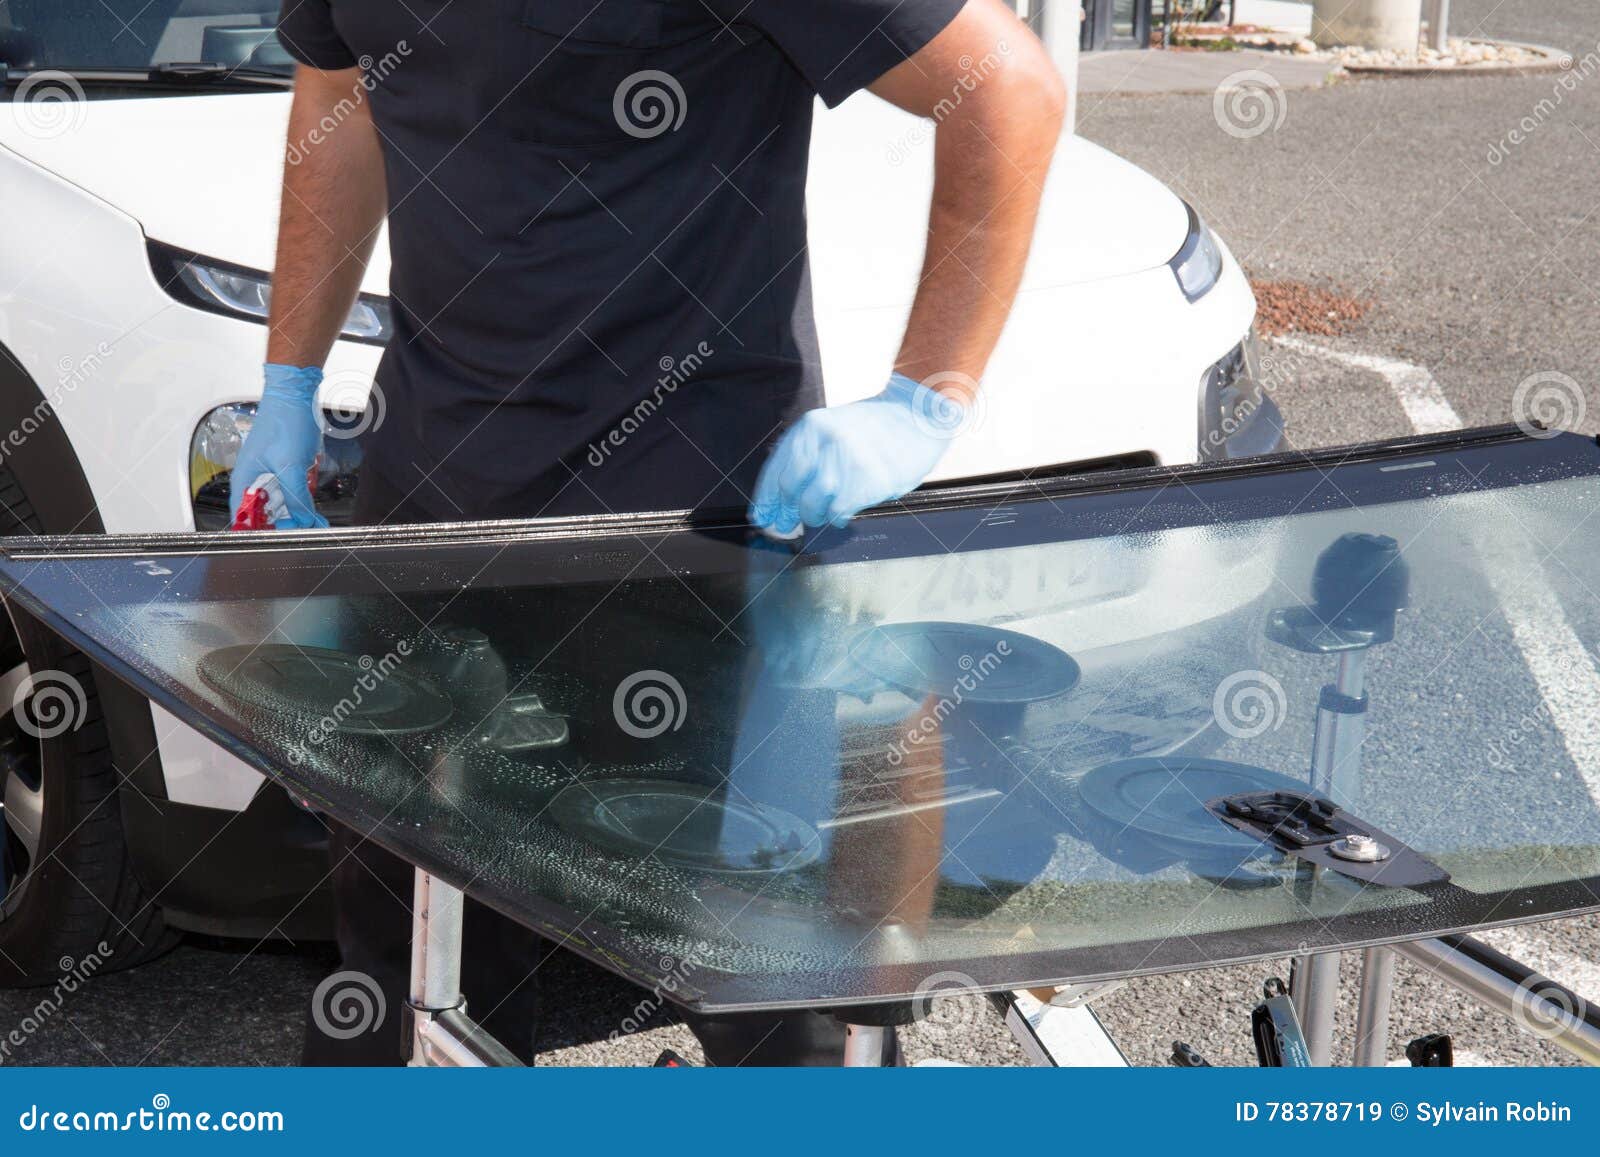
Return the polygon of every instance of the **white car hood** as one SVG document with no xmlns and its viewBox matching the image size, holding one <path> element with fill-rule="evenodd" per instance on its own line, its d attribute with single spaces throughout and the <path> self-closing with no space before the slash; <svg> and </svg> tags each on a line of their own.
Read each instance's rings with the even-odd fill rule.
<svg viewBox="0 0 1600 1157">
<path fill-rule="evenodd" d="M 229 94 L 91 101 L 65 132 L 42 134 L 13 103 L 0 116 L 0 144 L 135 218 L 150 238 L 261 270 L 272 267 L 288 93 Z M 925 208 L 931 191 L 933 125 L 862 93 L 834 111 L 818 110 L 809 194 L 810 232 L 818 305 L 829 311 L 904 305 L 914 292 L 925 240 Z M 1188 218 L 1178 197 L 1147 173 L 1091 143 L 1076 137 L 1064 139 L 1049 180 L 1024 288 L 1068 285 L 1137 273 L 1167 263 L 1184 241 Z M 363 285 L 371 292 L 386 290 L 388 247 L 379 245 Z"/>
<path fill-rule="evenodd" d="M 835 310 L 909 304 L 921 266 L 933 179 L 934 125 L 862 92 L 831 112 L 818 111 L 808 194 L 809 230 L 817 300 Z M 1181 200 L 1156 179 L 1134 165 L 1078 136 L 1062 139 L 1044 188 L 1032 253 L 1022 289 L 1029 290 L 1091 282 L 1142 272 L 1165 264 L 1180 250 L 1188 231 L 1188 215 Z"/>
<path fill-rule="evenodd" d="M 53 135 L 39 133 L 15 104 L 0 116 L 0 144 L 76 185 L 138 221 L 148 237 L 199 253 L 266 271 L 273 266 L 289 93 L 267 92 L 89 101 L 71 127 Z M 363 282 L 369 292 L 386 292 L 388 276 L 387 245 L 379 245 Z"/>
</svg>

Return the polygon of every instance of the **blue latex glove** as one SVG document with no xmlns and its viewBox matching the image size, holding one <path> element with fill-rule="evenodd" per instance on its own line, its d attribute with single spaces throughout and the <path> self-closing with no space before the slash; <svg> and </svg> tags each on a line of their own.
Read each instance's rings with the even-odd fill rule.
<svg viewBox="0 0 1600 1157">
<path fill-rule="evenodd" d="M 275 522 L 275 529 L 328 527 L 328 521 L 314 510 L 308 486 L 308 473 L 321 450 L 322 436 L 316 409 L 316 391 L 323 378 L 320 367 L 295 367 L 268 363 L 264 368 L 264 388 L 251 429 L 240 449 L 230 480 L 230 512 L 238 510 L 247 488 L 263 473 L 275 476 L 288 514 Z"/>
<path fill-rule="evenodd" d="M 843 526 L 865 508 L 903 496 L 916 488 L 930 474 L 964 423 L 965 405 L 896 372 L 883 392 L 867 400 L 810 411 L 785 433 L 759 474 L 749 515 L 751 523 L 778 539 L 795 537 L 804 527 Z"/>
</svg>

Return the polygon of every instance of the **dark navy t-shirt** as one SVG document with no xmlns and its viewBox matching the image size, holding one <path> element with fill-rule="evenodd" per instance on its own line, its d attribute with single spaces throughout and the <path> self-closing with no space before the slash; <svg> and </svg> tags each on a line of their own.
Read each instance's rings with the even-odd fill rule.
<svg viewBox="0 0 1600 1157">
<path fill-rule="evenodd" d="M 555 478 L 565 485 L 576 470 L 601 505 L 657 508 L 740 503 L 777 431 L 821 396 L 806 254 L 804 190 L 814 96 L 834 105 L 921 49 L 955 16 L 965 0 L 406 0 L 285 0 L 278 34 L 301 62 L 322 69 L 359 68 L 386 159 L 395 332 L 378 370 L 366 466 L 444 518 L 461 509 L 509 516 L 538 514 Z M 657 475 L 648 491 L 605 484 L 647 450 Z M 320 146 L 291 140 L 290 157 Z"/>
</svg>

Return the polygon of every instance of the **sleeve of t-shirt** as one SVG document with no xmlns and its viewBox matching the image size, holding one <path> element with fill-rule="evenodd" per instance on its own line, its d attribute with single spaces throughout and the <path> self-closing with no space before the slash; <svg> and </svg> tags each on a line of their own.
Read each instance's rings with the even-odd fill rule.
<svg viewBox="0 0 1600 1157">
<path fill-rule="evenodd" d="M 299 62 L 320 70 L 335 70 L 356 67 L 357 59 L 335 29 L 331 11 L 331 0 L 283 0 L 277 27 L 278 38 L 288 52 Z"/>
<path fill-rule="evenodd" d="M 871 83 L 919 51 L 954 19 L 966 0 L 748 0 L 714 0 L 729 20 L 756 27 L 778 46 L 830 108 Z"/>
</svg>

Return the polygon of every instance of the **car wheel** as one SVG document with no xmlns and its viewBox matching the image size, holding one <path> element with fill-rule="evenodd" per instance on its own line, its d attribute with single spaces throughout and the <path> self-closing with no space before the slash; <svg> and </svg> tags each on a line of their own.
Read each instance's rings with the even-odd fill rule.
<svg viewBox="0 0 1600 1157">
<path fill-rule="evenodd" d="M 178 940 L 132 872 L 123 836 L 118 783 L 93 672 L 87 659 L 13 605 L 8 623 L 0 618 L 0 797 L 4 804 L 0 833 L 0 987 L 50 984 L 76 969 L 80 975 L 132 966 L 167 950 Z M 10 473 L 0 466 L 0 534 L 40 534 L 37 517 Z"/>
</svg>

